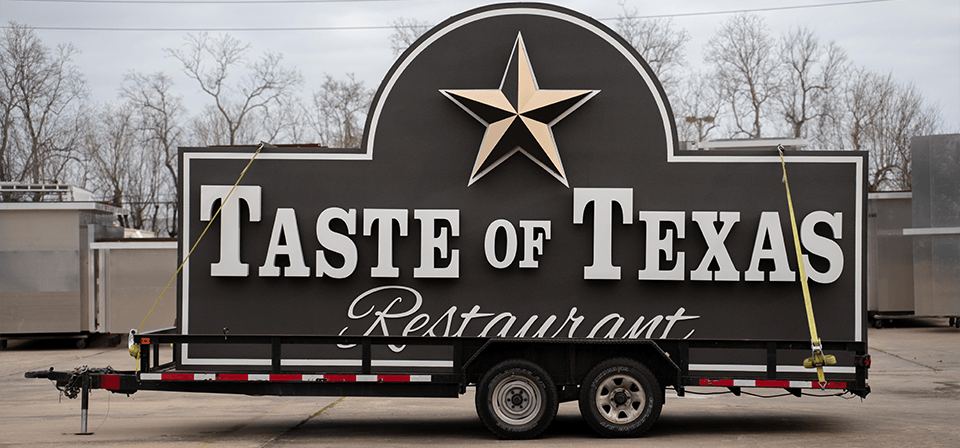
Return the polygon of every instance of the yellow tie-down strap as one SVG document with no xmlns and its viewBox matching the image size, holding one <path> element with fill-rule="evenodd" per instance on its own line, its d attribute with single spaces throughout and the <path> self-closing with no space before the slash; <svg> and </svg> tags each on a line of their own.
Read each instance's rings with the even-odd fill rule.
<svg viewBox="0 0 960 448">
<path fill-rule="evenodd" d="M 797 227 L 787 175 L 782 145 L 778 145 L 778 151 L 780 156 L 783 173 L 783 182 L 785 186 L 796 256 L 800 274 L 800 279 L 812 344 L 812 357 L 805 359 L 803 363 L 805 368 L 816 368 L 818 380 L 822 390 L 826 385 L 823 366 L 836 364 L 836 358 L 832 355 L 824 355 L 822 345 L 818 336 L 805 270 Z"/>
<path fill-rule="evenodd" d="M 137 360 L 137 371 L 139 371 L 139 361 L 141 354 L 140 345 L 133 343 L 133 339 L 136 334 L 141 331 L 144 325 L 178 275 L 182 271 L 183 267 L 194 251 L 208 230 L 214 222 L 224 206 L 241 181 L 247 171 L 261 151 L 264 147 L 271 148 L 277 147 L 261 141 L 258 147 L 249 161 L 240 174 L 236 182 L 226 196 L 222 200 L 218 208 L 209 221 L 207 225 L 182 261 L 170 280 L 166 286 L 162 291 L 153 306 L 148 312 L 138 328 L 130 331 L 128 342 L 128 353 Z"/>
</svg>

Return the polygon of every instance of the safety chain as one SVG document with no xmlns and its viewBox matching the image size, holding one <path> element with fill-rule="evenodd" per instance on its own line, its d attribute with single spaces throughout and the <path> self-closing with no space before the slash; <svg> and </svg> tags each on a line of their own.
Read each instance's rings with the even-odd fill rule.
<svg viewBox="0 0 960 448">
<path fill-rule="evenodd" d="M 110 366 L 102 368 L 90 368 L 86 365 L 75 367 L 68 382 L 64 386 L 60 386 L 53 380 L 54 385 L 60 393 L 61 399 L 64 395 L 69 399 L 74 399 L 78 397 L 82 388 L 82 379 L 85 374 L 116 374 L 120 373 Z"/>
</svg>

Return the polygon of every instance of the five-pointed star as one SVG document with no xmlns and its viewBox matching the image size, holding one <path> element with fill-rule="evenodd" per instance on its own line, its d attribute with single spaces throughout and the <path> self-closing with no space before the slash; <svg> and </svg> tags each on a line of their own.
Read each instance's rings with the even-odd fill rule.
<svg viewBox="0 0 960 448">
<path fill-rule="evenodd" d="M 565 185 L 569 187 L 552 131 L 552 126 L 594 96 L 600 90 L 541 90 L 538 85 L 521 36 L 519 32 L 499 89 L 495 90 L 441 90 L 442 93 L 487 127 L 468 184 L 470 185 L 518 151 L 524 154 Z"/>
</svg>

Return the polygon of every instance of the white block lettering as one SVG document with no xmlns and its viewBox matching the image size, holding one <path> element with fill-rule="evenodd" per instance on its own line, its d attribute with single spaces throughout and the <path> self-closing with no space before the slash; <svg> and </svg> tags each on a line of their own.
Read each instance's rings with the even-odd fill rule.
<svg viewBox="0 0 960 448">
<path fill-rule="evenodd" d="M 821 236 L 815 233 L 815 227 L 817 223 L 823 222 L 829 224 L 835 239 L 842 239 L 842 213 L 838 212 L 832 215 L 824 211 L 814 211 L 805 217 L 801 224 L 800 235 L 802 244 L 809 252 L 827 259 L 829 263 L 829 269 L 822 273 L 817 271 L 811 266 L 808 255 L 803 255 L 805 271 L 810 280 L 823 284 L 833 283 L 839 278 L 843 270 L 844 262 L 842 250 L 835 240 Z"/>
<path fill-rule="evenodd" d="M 762 212 L 753 250 L 749 269 L 744 274 L 745 281 L 764 281 L 764 272 L 759 269 L 760 261 L 764 259 L 774 260 L 775 269 L 769 275 L 769 281 L 778 281 L 791 282 L 796 281 L 796 273 L 790 269 L 787 256 L 781 224 L 778 212 L 768 211 Z M 768 238 L 770 243 L 770 249 L 763 249 L 765 242 Z"/>
<path fill-rule="evenodd" d="M 249 276 L 249 265 L 240 261 L 240 200 L 246 202 L 249 209 L 249 221 L 254 222 L 259 222 L 261 218 L 261 186 L 237 186 L 226 202 L 222 204 L 220 212 L 221 226 L 220 257 L 219 262 L 211 264 L 211 276 L 244 277 Z M 201 185 L 200 204 L 200 221 L 211 221 L 213 214 L 213 206 L 217 200 L 223 200 L 230 192 L 233 186 Z"/>
<path fill-rule="evenodd" d="M 295 211 L 291 208 L 278 208 L 264 265 L 259 268 L 259 276 L 264 277 L 279 277 L 280 269 L 275 262 L 278 255 L 287 255 L 291 264 L 282 270 L 285 277 L 306 277 L 310 275 L 310 269 L 305 265 Z M 280 244 L 281 233 L 284 237 L 287 244 Z"/>
<path fill-rule="evenodd" d="M 544 240 L 551 240 L 551 222 L 546 220 L 520 220 L 520 226 L 523 230 L 524 236 L 524 251 L 523 258 L 520 262 L 520 268 L 538 268 L 538 262 L 535 258 L 535 255 L 543 255 Z M 539 229 L 543 232 L 538 232 Z"/>
<path fill-rule="evenodd" d="M 485 234 L 484 245 L 485 255 L 488 262 L 492 267 L 499 269 L 504 269 L 510 266 L 515 259 L 518 244 L 516 230 L 512 223 L 505 219 L 497 219 L 489 225 Z M 498 234 L 501 229 L 506 239 L 505 253 L 502 259 L 497 259 L 496 249 L 496 245 Z"/>
<path fill-rule="evenodd" d="M 698 268 L 690 273 L 690 280 L 740 281 L 740 272 L 736 269 L 726 248 L 724 242 L 730 233 L 734 225 L 740 218 L 740 212 L 720 212 L 719 217 L 722 224 L 720 231 L 716 231 L 715 222 L 717 222 L 718 213 L 714 211 L 693 211 L 692 216 L 693 221 L 697 223 L 708 246 L 707 250 Z M 715 272 L 708 270 L 712 260 L 716 260 L 719 270 Z"/>
<path fill-rule="evenodd" d="M 660 222 L 672 222 L 676 227 L 676 239 L 683 239 L 685 235 L 685 212 L 645 211 L 639 211 L 639 220 L 646 223 L 646 237 L 645 268 L 639 271 L 639 280 L 684 280 L 684 267 L 685 253 L 677 251 L 675 255 L 673 249 L 674 233 L 673 229 L 666 229 L 664 239 L 660 238 Z M 676 260 L 674 267 L 668 270 L 660 270 L 660 255 L 662 251 L 665 255 L 665 261 L 671 261 Z"/>
<path fill-rule="evenodd" d="M 612 264 L 612 239 L 613 211 L 614 203 L 619 204 L 622 211 L 623 224 L 631 224 L 633 213 L 633 190 L 629 188 L 574 188 L 573 224 L 583 224 L 585 210 L 588 204 L 594 203 L 594 227 L 593 264 L 584 268 L 584 279 L 597 280 L 620 280 L 620 267 Z"/>
<path fill-rule="evenodd" d="M 459 278 L 459 249 L 448 249 L 449 237 L 458 237 L 460 228 L 459 221 L 459 210 L 453 209 L 446 210 L 414 210 L 415 219 L 421 221 L 421 265 L 414 268 L 414 278 Z M 450 259 L 446 267 L 437 267 L 437 256 L 438 252 L 441 259 Z M 437 234 L 437 225 L 442 222 L 446 222 L 449 227 L 443 225 Z"/>
<path fill-rule="evenodd" d="M 345 210 L 341 208 L 332 207 L 324 210 L 318 217 L 316 227 L 316 235 L 319 243 L 328 250 L 338 253 L 345 259 L 342 266 L 338 268 L 333 266 L 327 261 L 324 250 L 316 250 L 316 277 L 322 277 L 327 276 L 338 279 L 342 279 L 351 275 L 357 266 L 358 258 L 357 248 L 354 242 L 347 236 L 336 232 L 329 227 L 334 219 L 343 221 L 346 225 L 348 234 L 353 236 L 356 232 L 357 213 L 355 209 Z"/>
<path fill-rule="evenodd" d="M 399 236 L 404 237 L 408 236 L 408 209 L 364 209 L 363 235 L 368 236 L 372 235 L 373 224 L 378 221 L 378 265 L 371 269 L 371 277 L 394 278 L 399 278 L 399 268 L 393 265 L 393 222 L 397 223 L 399 227 Z"/>
</svg>

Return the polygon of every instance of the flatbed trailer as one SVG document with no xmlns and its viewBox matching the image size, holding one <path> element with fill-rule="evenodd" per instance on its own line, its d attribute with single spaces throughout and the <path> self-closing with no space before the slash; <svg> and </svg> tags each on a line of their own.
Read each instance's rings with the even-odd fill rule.
<svg viewBox="0 0 960 448">
<path fill-rule="evenodd" d="M 603 436 L 635 436 L 653 425 L 665 401 L 665 388 L 672 388 L 680 398 L 691 388 L 724 388 L 739 396 L 744 388 L 783 389 L 797 397 L 814 390 L 821 394 L 866 396 L 871 391 L 866 379 L 871 358 L 862 342 L 822 341 L 824 351 L 851 356 L 854 367 L 852 374 L 830 374 L 830 381 L 820 384 L 810 373 L 783 371 L 783 359 L 792 360 L 810 354 L 809 341 L 708 340 L 605 340 L 583 339 L 547 340 L 541 339 L 313 336 L 295 335 L 209 335 L 147 334 L 134 336 L 140 351 L 138 371 L 79 370 L 66 372 L 48 371 L 26 372 L 27 378 L 48 378 L 72 398 L 83 397 L 81 433 L 86 432 L 87 395 L 92 388 L 128 395 L 141 391 L 156 391 L 285 396 L 340 396 L 456 398 L 465 393 L 469 385 L 477 387 L 476 406 L 487 427 L 503 438 L 529 438 L 545 430 L 554 418 L 558 403 L 579 400 L 581 409 L 589 424 Z M 269 345 L 271 353 L 270 373 L 234 371 L 223 372 L 175 369 L 175 362 L 161 360 L 160 346 L 190 344 Z M 450 348 L 452 368 L 446 373 L 413 373 L 372 368 L 373 347 L 390 345 L 437 346 Z M 361 364 L 357 370 L 328 373 L 282 367 L 282 350 L 294 345 L 356 345 L 362 347 Z M 766 360 L 765 370 L 752 375 L 691 371 L 690 352 L 700 350 L 732 350 L 760 353 Z M 610 424 L 619 417 L 631 424 Z M 605 380 L 615 388 L 602 392 Z M 531 423 L 515 424 L 532 418 Z"/>
</svg>

